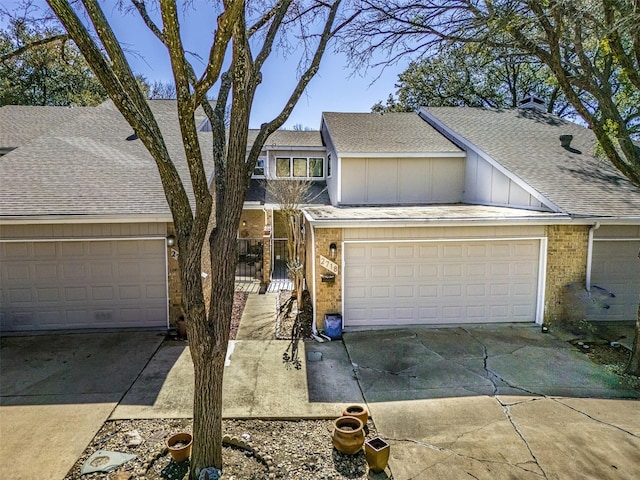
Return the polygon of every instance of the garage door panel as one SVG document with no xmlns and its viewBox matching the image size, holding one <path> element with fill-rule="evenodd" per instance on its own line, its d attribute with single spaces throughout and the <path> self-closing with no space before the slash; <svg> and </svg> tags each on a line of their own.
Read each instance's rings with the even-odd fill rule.
<svg viewBox="0 0 640 480">
<path fill-rule="evenodd" d="M 60 242 L 61 255 L 64 257 L 69 257 L 73 258 L 85 256 L 84 246 L 86 245 L 82 242 Z"/>
<path fill-rule="evenodd" d="M 419 290 L 419 296 L 423 298 L 430 298 L 437 297 L 438 293 L 438 286 L 436 285 L 420 285 L 418 286 Z"/>
<path fill-rule="evenodd" d="M 110 281 L 114 278 L 113 269 L 113 265 L 110 263 L 92 263 L 90 266 L 90 281 Z"/>
<path fill-rule="evenodd" d="M 420 264 L 419 267 L 420 277 L 425 278 L 432 278 L 438 275 L 438 265 L 436 264 Z"/>
<path fill-rule="evenodd" d="M 4 331 L 18 331 L 81 328 L 115 328 L 124 326 L 163 327 L 167 325 L 167 301 L 165 247 L 163 240 L 128 240 L 121 241 L 12 242 L 0 244 L 0 268 L 2 283 L 0 287 L 2 301 L 1 322 Z"/>
<path fill-rule="evenodd" d="M 466 264 L 466 272 L 467 276 L 474 277 L 485 277 L 487 273 L 487 264 Z M 475 255 L 474 258 L 478 258 Z"/>
<path fill-rule="evenodd" d="M 475 322 L 535 322 L 538 289 L 539 239 L 518 241 L 480 241 L 395 243 L 345 244 L 344 291 L 344 308 L 345 326 L 366 326 L 432 323 L 437 324 Z M 533 256 L 529 259 L 519 258 L 519 254 Z M 413 251 L 413 257 L 405 256 L 408 251 Z M 358 255 L 352 255 L 351 249 L 357 251 Z M 386 258 L 386 252 L 392 255 Z"/>
<path fill-rule="evenodd" d="M 476 296 L 482 297 L 486 296 L 486 285 L 482 284 L 470 284 L 466 286 L 466 295 L 469 297 L 478 297 Z"/>
<path fill-rule="evenodd" d="M 507 263 L 490 263 L 490 273 L 491 277 L 509 277 L 511 269 L 511 264 Z M 502 258 L 504 256 L 499 256 Z"/>
<path fill-rule="evenodd" d="M 46 281 L 53 280 L 58 278 L 58 269 L 56 264 L 36 264 L 35 267 L 35 277 L 36 281 Z M 28 276 L 28 267 L 26 269 L 27 274 Z"/>
<path fill-rule="evenodd" d="M 65 263 L 61 265 L 62 277 L 63 280 L 79 280 L 86 279 L 87 275 L 85 267 L 85 264 L 77 263 Z"/>
<path fill-rule="evenodd" d="M 440 257 L 445 257 L 449 258 L 454 257 L 462 257 L 463 253 L 463 247 L 460 245 L 445 244 L 440 251 L 441 254 Z"/>
<path fill-rule="evenodd" d="M 29 265 L 20 264 L 16 264 L 12 262 L 6 262 L 5 267 L 6 276 L 6 280 L 12 282 L 21 281 L 28 282 L 30 277 L 30 270 Z"/>
<path fill-rule="evenodd" d="M 64 302 L 83 302 L 88 299 L 87 288 L 85 287 L 64 287 Z"/>
<path fill-rule="evenodd" d="M 56 243 L 52 242 L 40 242 L 33 244 L 33 256 L 37 258 L 44 257 L 55 258 L 57 252 L 56 247 Z"/>
<path fill-rule="evenodd" d="M 37 299 L 39 303 L 54 302 L 60 302 L 61 296 L 58 288 L 37 288 L 36 293 Z"/>
</svg>

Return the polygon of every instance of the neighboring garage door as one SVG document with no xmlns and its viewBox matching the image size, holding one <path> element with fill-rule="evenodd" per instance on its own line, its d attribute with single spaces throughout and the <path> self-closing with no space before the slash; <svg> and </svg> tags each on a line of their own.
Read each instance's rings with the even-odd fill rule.
<svg viewBox="0 0 640 480">
<path fill-rule="evenodd" d="M 604 288 L 614 294 L 615 298 L 596 298 L 600 302 L 609 305 L 609 309 L 593 309 L 589 316 L 590 320 L 600 320 L 619 321 L 636 320 L 638 304 L 640 293 L 640 262 L 637 257 L 640 250 L 640 241 L 631 241 L 595 240 L 593 246 L 593 252 L 591 284 Z M 597 296 L 598 290 L 592 290 Z"/>
<path fill-rule="evenodd" d="M 0 278 L 2 331 L 12 331 L 146 327 L 167 327 L 166 249 L 164 240 L 145 240 L 10 242 L 0 242 Z"/>
<path fill-rule="evenodd" d="M 424 324 L 480 323 L 499 322 L 534 322 L 536 318 L 539 262 L 539 239 L 522 240 L 389 243 L 345 243 L 344 290 L 344 323 L 346 327 Z"/>
</svg>

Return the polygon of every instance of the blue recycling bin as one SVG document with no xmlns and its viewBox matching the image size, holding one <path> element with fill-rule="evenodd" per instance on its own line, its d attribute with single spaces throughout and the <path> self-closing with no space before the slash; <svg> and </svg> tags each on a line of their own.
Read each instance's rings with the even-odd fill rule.
<svg viewBox="0 0 640 480">
<path fill-rule="evenodd" d="M 327 336 L 333 340 L 341 338 L 342 334 L 342 316 L 339 314 L 325 314 L 324 321 L 324 332 Z"/>
</svg>

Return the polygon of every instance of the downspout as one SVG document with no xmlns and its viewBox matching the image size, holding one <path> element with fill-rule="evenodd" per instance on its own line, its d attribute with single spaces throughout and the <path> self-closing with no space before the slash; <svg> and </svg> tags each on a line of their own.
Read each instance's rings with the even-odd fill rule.
<svg viewBox="0 0 640 480">
<path fill-rule="evenodd" d="M 593 242 L 594 232 L 600 228 L 600 223 L 597 222 L 589 229 L 588 238 L 587 265 L 586 266 L 586 291 L 590 294 L 591 286 L 591 276 L 592 264 L 593 246 Z"/>
<path fill-rule="evenodd" d="M 317 337 L 318 335 L 317 327 L 316 322 L 316 254 L 315 233 L 315 229 L 313 224 L 309 220 L 307 216 L 307 221 L 308 221 L 311 232 L 312 258 L 312 306 L 313 310 L 312 327 L 312 334 Z"/>
</svg>

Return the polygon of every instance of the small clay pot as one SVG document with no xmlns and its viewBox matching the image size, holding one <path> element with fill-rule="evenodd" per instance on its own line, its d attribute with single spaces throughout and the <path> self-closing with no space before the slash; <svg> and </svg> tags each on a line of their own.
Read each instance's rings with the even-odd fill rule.
<svg viewBox="0 0 640 480">
<path fill-rule="evenodd" d="M 356 404 L 352 405 L 349 405 L 343 410 L 342 415 L 345 416 L 351 416 L 360 419 L 362 423 L 366 426 L 369 417 L 368 410 L 365 406 Z"/>
<path fill-rule="evenodd" d="M 192 444 L 192 436 L 190 433 L 182 432 L 183 433 L 178 433 L 170 437 L 167 441 L 167 447 L 172 457 L 175 462 L 181 462 L 187 460 L 190 456 Z M 181 445 L 175 445 L 179 443 Z"/>
<path fill-rule="evenodd" d="M 387 467 L 390 451 L 390 445 L 381 438 L 377 437 L 366 441 L 364 445 L 365 449 L 365 457 L 371 471 L 377 473 L 384 471 Z"/>
<path fill-rule="evenodd" d="M 341 453 L 351 455 L 360 451 L 365 440 L 365 435 L 363 429 L 363 424 L 360 419 L 350 416 L 344 416 L 334 420 L 334 430 L 332 434 L 332 441 L 335 448 Z"/>
</svg>

